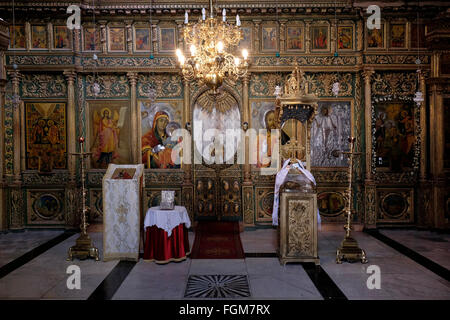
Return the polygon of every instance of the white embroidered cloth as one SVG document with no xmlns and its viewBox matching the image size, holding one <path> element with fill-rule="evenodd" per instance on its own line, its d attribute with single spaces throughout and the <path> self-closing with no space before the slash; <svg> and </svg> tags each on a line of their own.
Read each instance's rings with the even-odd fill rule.
<svg viewBox="0 0 450 320">
<path fill-rule="evenodd" d="M 175 206 L 173 210 L 161 210 L 158 206 L 149 208 L 146 214 L 144 222 L 144 230 L 148 227 L 155 225 L 159 228 L 163 229 L 168 233 L 168 237 L 170 237 L 173 229 L 180 224 L 184 223 L 187 229 L 191 226 L 191 222 L 189 216 L 185 207 L 181 206 Z"/>
<path fill-rule="evenodd" d="M 106 173 L 103 178 L 103 223 L 104 227 L 103 240 L 103 259 L 106 261 L 117 259 L 139 261 L 139 243 L 140 215 L 140 205 L 141 201 L 140 196 L 142 177 L 144 170 L 144 165 L 120 165 L 110 164 Z M 135 173 L 132 179 L 112 179 L 115 169 L 136 169 Z"/>
<path fill-rule="evenodd" d="M 282 169 L 277 173 L 275 183 L 274 199 L 272 217 L 272 223 L 274 226 L 278 226 L 278 221 L 279 195 L 279 190 L 282 185 L 285 181 L 291 166 L 289 165 L 289 158 L 284 163 Z M 310 181 L 316 186 L 316 182 L 313 176 L 303 165 L 301 161 L 298 161 L 298 163 L 292 165 L 292 167 L 300 170 L 306 177 Z M 318 224 L 320 225 L 321 221 L 319 212 L 317 213 L 318 217 Z"/>
</svg>

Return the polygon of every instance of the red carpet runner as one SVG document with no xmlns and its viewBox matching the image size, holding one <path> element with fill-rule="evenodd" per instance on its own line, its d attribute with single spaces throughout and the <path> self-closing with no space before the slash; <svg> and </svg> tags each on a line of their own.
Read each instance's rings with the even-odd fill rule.
<svg viewBox="0 0 450 320">
<path fill-rule="evenodd" d="M 190 257 L 192 259 L 242 259 L 245 257 L 239 234 L 239 226 L 238 222 L 218 222 L 200 221 L 197 227 L 195 239 Z"/>
</svg>

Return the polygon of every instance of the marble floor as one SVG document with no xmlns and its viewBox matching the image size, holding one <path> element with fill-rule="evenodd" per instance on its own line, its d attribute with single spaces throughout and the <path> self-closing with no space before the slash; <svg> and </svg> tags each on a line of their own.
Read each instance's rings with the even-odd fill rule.
<svg viewBox="0 0 450 320">
<path fill-rule="evenodd" d="M 113 261 L 108 262 L 88 260 L 68 262 L 66 258 L 68 248 L 74 244 L 78 235 L 72 235 L 0 278 L 0 299 L 87 299 L 106 298 L 128 300 L 183 299 L 192 300 L 209 298 L 188 295 L 187 283 L 191 280 L 221 275 L 224 281 L 237 281 L 237 287 L 245 286 L 246 293 L 235 299 L 291 299 L 312 300 L 335 299 L 365 300 L 380 299 L 450 300 L 450 284 L 448 280 L 369 234 L 355 231 L 354 237 L 366 252 L 369 260 L 368 264 L 354 263 L 335 264 L 335 252 L 343 237 L 343 232 L 331 231 L 319 232 L 319 244 L 320 268 L 316 269 L 306 264 L 289 264 L 281 267 L 276 256 L 276 229 L 259 229 L 240 233 L 246 258 L 233 260 L 189 259 L 181 262 L 159 265 L 141 260 L 136 263 Z M 425 231 L 407 230 L 381 230 L 384 235 L 419 253 L 445 268 L 450 266 L 450 236 Z M 63 231 L 28 231 L 21 233 L 0 234 L 0 276 L 2 268 L 30 250 L 60 235 Z M 67 267 L 73 264 L 79 266 L 81 271 L 81 290 L 67 288 Z M 371 274 L 367 273 L 367 268 L 372 265 L 378 266 L 381 274 L 381 289 L 371 289 L 367 288 L 367 281 Z M 102 232 L 91 232 L 91 238 L 102 256 Z M 112 285 L 111 280 L 120 268 L 127 270 Z M 189 232 L 191 247 L 194 239 L 194 232 Z"/>
</svg>

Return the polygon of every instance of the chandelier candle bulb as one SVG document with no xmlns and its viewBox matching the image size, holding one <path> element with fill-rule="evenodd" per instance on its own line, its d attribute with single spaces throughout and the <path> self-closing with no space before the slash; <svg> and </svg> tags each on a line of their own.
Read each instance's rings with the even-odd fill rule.
<svg viewBox="0 0 450 320">
<path fill-rule="evenodd" d="M 205 8 L 202 8 L 202 20 L 204 21 L 206 18 L 206 12 Z"/>
<path fill-rule="evenodd" d="M 236 18 L 236 26 L 241 26 L 241 23 L 239 15 L 237 13 Z"/>
<path fill-rule="evenodd" d="M 191 56 L 195 56 L 196 52 L 196 48 L 195 45 L 192 44 L 190 47 Z"/>
<path fill-rule="evenodd" d="M 224 7 L 222 11 L 222 16 L 223 22 L 226 22 L 226 10 Z"/>
<path fill-rule="evenodd" d="M 222 53 L 223 51 L 224 46 L 222 41 L 219 41 L 217 45 L 217 49 L 219 53 Z"/>
<path fill-rule="evenodd" d="M 185 14 L 185 18 L 184 23 L 187 24 L 188 24 L 188 13 L 186 10 Z"/>
<path fill-rule="evenodd" d="M 248 56 L 248 50 L 247 49 L 243 49 L 242 52 L 242 53 L 244 60 L 247 60 Z"/>
</svg>

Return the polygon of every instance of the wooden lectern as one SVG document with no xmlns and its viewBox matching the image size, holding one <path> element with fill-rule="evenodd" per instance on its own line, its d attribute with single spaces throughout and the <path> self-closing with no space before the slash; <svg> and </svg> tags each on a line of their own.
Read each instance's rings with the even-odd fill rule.
<svg viewBox="0 0 450 320">
<path fill-rule="evenodd" d="M 317 202 L 317 194 L 315 186 L 299 169 L 291 168 L 280 191 L 279 238 L 279 257 L 281 265 L 291 262 L 312 262 L 319 265 L 317 230 L 318 219 Z M 283 94 L 277 101 L 278 126 L 281 130 L 280 141 L 281 164 L 289 159 L 292 165 L 300 160 L 307 170 L 311 171 L 310 148 L 310 135 L 312 122 L 317 112 L 317 98 L 313 95 L 308 93 L 308 87 L 302 71 L 296 65 L 294 71 L 287 79 Z"/>
</svg>

